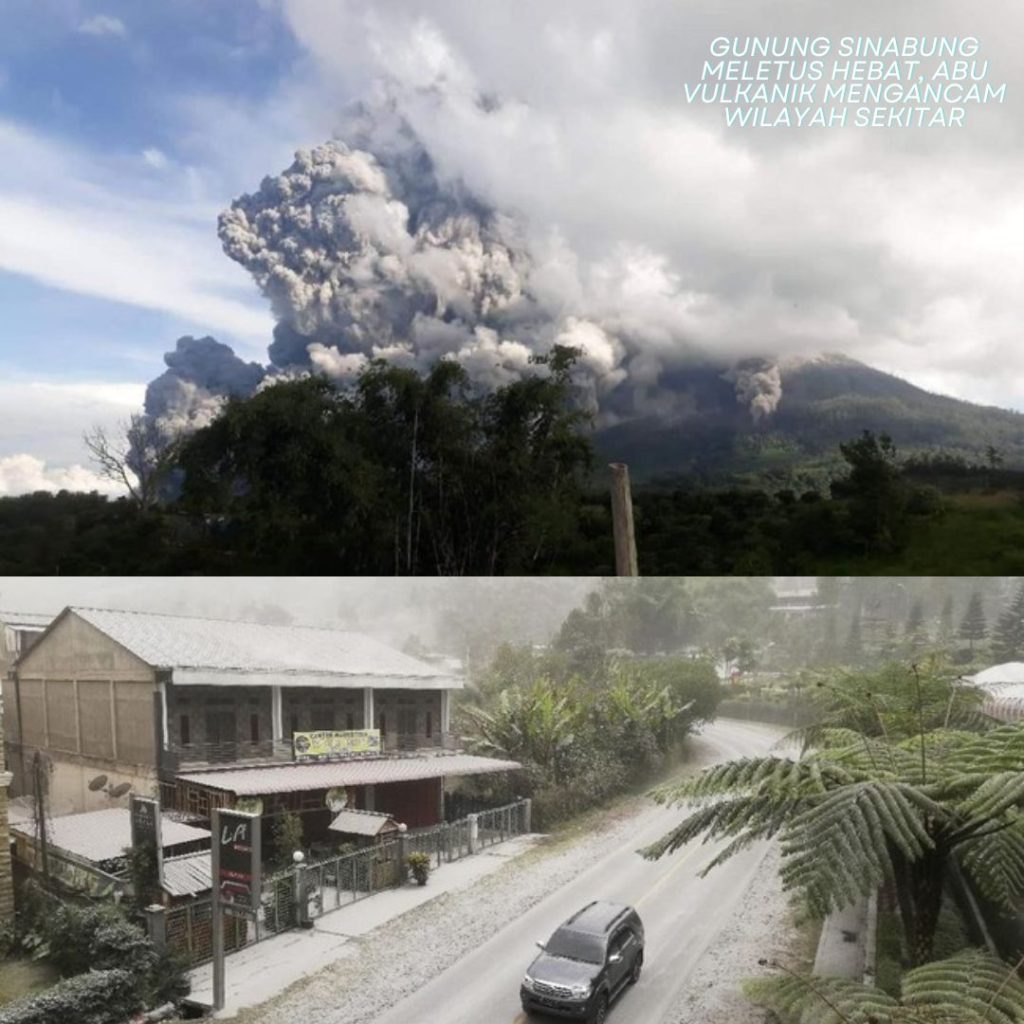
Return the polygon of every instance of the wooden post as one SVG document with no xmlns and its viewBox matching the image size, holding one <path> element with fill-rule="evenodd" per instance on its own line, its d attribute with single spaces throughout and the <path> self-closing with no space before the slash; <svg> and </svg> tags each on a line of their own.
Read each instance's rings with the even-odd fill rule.
<svg viewBox="0 0 1024 1024">
<path fill-rule="evenodd" d="M 612 472 L 612 486 L 611 491 L 613 527 L 616 562 L 616 573 L 620 576 L 638 576 L 637 556 L 628 468 L 625 463 L 614 463 L 609 466 Z"/>
</svg>

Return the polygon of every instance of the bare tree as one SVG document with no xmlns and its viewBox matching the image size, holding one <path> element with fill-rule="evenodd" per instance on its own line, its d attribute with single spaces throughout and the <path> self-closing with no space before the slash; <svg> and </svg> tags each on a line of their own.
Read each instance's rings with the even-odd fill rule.
<svg viewBox="0 0 1024 1024">
<path fill-rule="evenodd" d="M 173 466 L 176 446 L 165 437 L 152 418 L 134 412 L 127 422 L 120 423 L 116 437 L 110 434 L 100 425 L 83 434 L 83 440 L 100 474 L 126 488 L 131 499 L 144 509 L 151 508 L 158 500 L 160 488 Z"/>
</svg>

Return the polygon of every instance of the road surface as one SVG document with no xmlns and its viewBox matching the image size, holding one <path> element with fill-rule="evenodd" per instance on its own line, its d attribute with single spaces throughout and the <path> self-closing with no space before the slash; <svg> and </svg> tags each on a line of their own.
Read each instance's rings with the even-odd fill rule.
<svg viewBox="0 0 1024 1024">
<path fill-rule="evenodd" d="M 645 970 L 639 983 L 616 1000 L 609 1015 L 610 1024 L 659 1024 L 669 1013 L 701 957 L 725 923 L 761 864 L 765 846 L 751 847 L 702 879 L 696 876 L 725 843 L 704 845 L 697 841 L 655 862 L 644 861 L 635 851 L 663 835 L 681 816 L 681 810 L 653 806 L 638 817 L 635 831 L 626 844 L 614 848 L 575 879 L 502 928 L 493 937 L 378 1018 L 374 1024 L 522 1024 L 527 1020 L 519 1003 L 519 981 L 536 952 L 535 941 L 544 940 L 570 914 L 597 897 L 636 906 L 646 926 Z M 771 726 L 722 720 L 709 727 L 694 741 L 701 764 L 766 753 L 782 732 Z M 531 1021 L 556 1020 L 532 1015 Z"/>
</svg>

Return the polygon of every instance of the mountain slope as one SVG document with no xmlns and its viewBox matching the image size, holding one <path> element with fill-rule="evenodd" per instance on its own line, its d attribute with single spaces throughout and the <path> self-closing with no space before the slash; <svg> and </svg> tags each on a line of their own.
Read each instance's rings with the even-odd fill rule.
<svg viewBox="0 0 1024 1024">
<path fill-rule="evenodd" d="M 838 445 L 865 430 L 890 434 L 901 454 L 943 450 L 981 461 L 989 444 L 1001 451 L 1007 466 L 1024 467 L 1024 415 L 932 394 L 901 379 L 840 355 L 781 364 L 782 396 L 775 412 L 756 423 L 736 399 L 732 385 L 721 377 L 722 370 L 702 366 L 676 373 L 672 381 L 682 411 L 669 422 L 659 418 L 635 420 L 598 431 L 595 441 L 600 456 L 629 463 L 634 479 L 641 480 L 689 473 L 717 477 L 828 466 L 838 457 Z"/>
</svg>

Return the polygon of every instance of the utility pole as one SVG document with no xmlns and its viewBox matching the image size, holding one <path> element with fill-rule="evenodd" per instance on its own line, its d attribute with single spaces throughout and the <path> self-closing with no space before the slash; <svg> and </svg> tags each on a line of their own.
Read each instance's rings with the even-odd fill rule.
<svg viewBox="0 0 1024 1024">
<path fill-rule="evenodd" d="M 33 786 L 35 798 L 35 808 L 38 840 L 41 857 L 43 874 L 45 884 L 49 885 L 50 879 L 48 857 L 48 844 L 45 796 L 43 789 L 43 765 L 40 753 L 37 749 L 33 758 Z"/>
<path fill-rule="evenodd" d="M 616 562 L 616 574 L 620 576 L 638 576 L 638 568 L 632 504 L 628 467 L 625 463 L 612 463 L 609 467 L 612 473 L 611 501 Z"/>
</svg>

